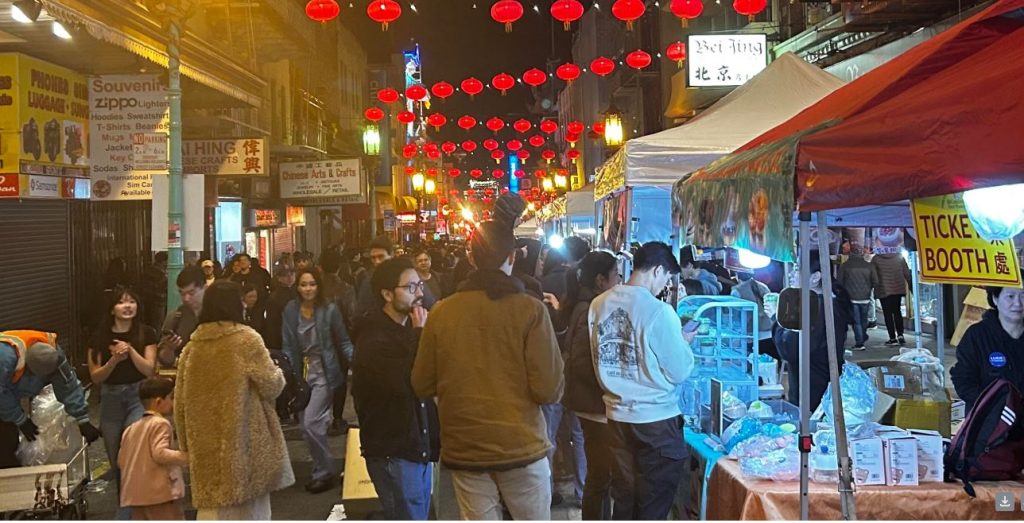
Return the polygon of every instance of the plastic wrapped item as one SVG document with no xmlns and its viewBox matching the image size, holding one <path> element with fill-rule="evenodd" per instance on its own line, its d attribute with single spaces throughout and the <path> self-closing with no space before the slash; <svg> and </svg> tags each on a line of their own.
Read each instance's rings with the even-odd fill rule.
<svg viewBox="0 0 1024 523">
<path fill-rule="evenodd" d="M 840 389 L 842 393 L 842 403 L 847 426 L 856 426 L 871 421 L 870 416 L 873 410 L 878 392 L 871 377 L 865 371 L 855 364 L 845 363 L 840 378 Z M 821 405 L 828 420 L 834 419 L 831 386 L 826 391 L 821 401 Z"/>
<path fill-rule="evenodd" d="M 760 354 L 757 361 L 758 375 L 762 384 L 767 385 L 774 385 L 778 384 L 778 360 L 767 354 Z M 748 361 L 752 366 L 754 363 L 754 354 L 748 355 Z"/>
<path fill-rule="evenodd" d="M 761 433 L 761 423 L 757 420 L 750 417 L 743 417 L 729 425 L 723 433 L 721 438 L 726 450 L 730 451 L 742 442 Z"/>
<path fill-rule="evenodd" d="M 811 481 L 823 483 L 835 483 L 838 479 L 838 462 L 836 452 L 836 435 L 832 430 L 827 429 L 817 431 L 813 436 L 814 448 L 809 457 L 809 469 Z"/>
<path fill-rule="evenodd" d="M 794 440 L 793 444 L 786 447 L 755 456 L 743 458 L 739 460 L 740 469 L 744 476 L 759 479 L 765 479 L 777 481 L 794 481 L 800 478 L 800 456 Z"/>
<path fill-rule="evenodd" d="M 721 398 L 722 403 L 722 407 L 724 415 L 734 419 L 746 416 L 747 410 L 745 403 L 738 398 L 730 391 L 724 391 Z"/>
<path fill-rule="evenodd" d="M 795 447 L 797 442 L 797 438 L 795 434 L 787 434 L 775 436 L 769 436 L 762 433 L 746 439 L 736 444 L 729 453 L 729 457 L 733 459 L 741 459 L 747 457 L 753 457 L 766 454 L 766 453 L 792 446 Z"/>
<path fill-rule="evenodd" d="M 900 354 L 890 359 L 893 361 L 918 364 L 921 368 L 923 390 L 929 394 L 933 394 L 937 391 L 941 392 L 944 387 L 943 383 L 944 369 L 942 362 L 927 349 L 909 348 L 901 348 Z"/>
<path fill-rule="evenodd" d="M 76 434 L 75 420 L 67 415 L 62 404 L 56 399 L 51 385 L 46 385 L 32 401 L 31 418 L 38 428 L 39 433 L 35 441 L 22 440 L 16 455 L 23 466 L 35 466 L 51 463 L 50 458 L 56 454 L 65 455 L 72 446 L 73 442 L 72 434 Z"/>
<path fill-rule="evenodd" d="M 775 413 L 771 406 L 765 402 L 758 400 L 751 403 L 747 410 L 747 414 L 752 417 L 759 419 L 769 419 L 773 417 Z"/>
</svg>

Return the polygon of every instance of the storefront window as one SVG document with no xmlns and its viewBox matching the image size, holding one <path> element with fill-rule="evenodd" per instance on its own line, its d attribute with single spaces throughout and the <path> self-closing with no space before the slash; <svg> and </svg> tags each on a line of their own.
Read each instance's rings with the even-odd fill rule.
<svg viewBox="0 0 1024 523">
<path fill-rule="evenodd" d="M 231 258 L 244 250 L 242 230 L 243 226 L 242 205 L 241 201 L 225 201 L 221 200 L 217 208 L 215 216 L 216 242 L 216 257 L 226 267 Z"/>
</svg>

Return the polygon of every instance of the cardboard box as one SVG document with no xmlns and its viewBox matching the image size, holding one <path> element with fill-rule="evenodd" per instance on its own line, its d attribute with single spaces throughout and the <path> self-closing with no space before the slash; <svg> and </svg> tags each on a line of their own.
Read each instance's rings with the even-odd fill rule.
<svg viewBox="0 0 1024 523">
<path fill-rule="evenodd" d="M 920 395 L 924 392 L 921 367 L 917 364 L 902 362 L 886 361 L 859 362 L 860 367 L 866 371 L 873 378 L 875 385 L 879 391 L 897 399 L 904 398 L 912 399 Z"/>
<path fill-rule="evenodd" d="M 964 401 L 959 399 L 955 400 L 951 403 L 951 422 L 960 422 L 964 420 L 966 416 L 966 405 Z"/>
<path fill-rule="evenodd" d="M 917 440 L 907 432 L 885 432 L 879 436 L 882 443 L 884 458 L 886 485 L 893 486 L 915 486 L 919 484 L 918 467 L 918 450 Z"/>
<path fill-rule="evenodd" d="M 886 481 L 884 455 L 882 440 L 876 436 L 867 438 L 855 439 L 850 442 L 850 452 L 852 456 L 854 481 L 858 486 L 879 485 L 884 485 Z"/>
<path fill-rule="evenodd" d="M 920 483 L 935 482 L 944 482 L 944 467 L 943 436 L 936 431 L 922 430 L 911 430 L 910 432 L 917 441 L 918 449 L 918 474 Z"/>
<path fill-rule="evenodd" d="M 906 429 L 935 430 L 944 437 L 951 437 L 951 410 L 952 400 L 947 390 L 941 390 L 942 396 L 937 398 L 918 397 L 910 399 L 897 399 L 892 410 L 891 424 Z"/>
<path fill-rule="evenodd" d="M 369 476 L 364 458 L 361 454 L 360 433 L 359 428 L 350 428 L 347 434 L 345 467 L 342 485 L 342 500 L 345 507 L 346 515 L 351 518 L 358 518 L 368 515 L 372 512 L 382 509 L 374 486 Z"/>
<path fill-rule="evenodd" d="M 981 320 L 984 313 L 990 308 L 987 299 L 987 295 L 984 289 L 977 287 L 973 287 L 963 301 L 964 307 L 956 328 L 951 339 L 952 346 L 958 346 L 963 336 L 968 328 Z"/>
</svg>

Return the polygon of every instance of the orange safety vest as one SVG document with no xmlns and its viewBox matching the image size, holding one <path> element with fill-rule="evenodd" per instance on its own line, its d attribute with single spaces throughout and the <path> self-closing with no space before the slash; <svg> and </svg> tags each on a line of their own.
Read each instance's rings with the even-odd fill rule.
<svg viewBox="0 0 1024 523">
<path fill-rule="evenodd" d="M 10 346 L 14 350 L 17 357 L 16 367 L 12 379 L 12 383 L 18 383 L 24 374 L 25 369 L 27 348 L 37 343 L 44 343 L 56 347 L 56 334 L 41 331 L 27 330 L 12 330 L 0 332 L 0 343 Z"/>
</svg>

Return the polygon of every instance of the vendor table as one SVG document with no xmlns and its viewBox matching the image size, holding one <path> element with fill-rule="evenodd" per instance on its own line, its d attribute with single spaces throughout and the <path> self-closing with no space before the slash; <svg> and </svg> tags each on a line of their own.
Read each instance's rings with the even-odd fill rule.
<svg viewBox="0 0 1024 523">
<path fill-rule="evenodd" d="M 858 520 L 1022 520 L 1021 499 L 1024 494 L 1024 482 L 976 482 L 977 498 L 972 498 L 965 493 L 961 483 L 925 483 L 915 487 L 894 487 L 876 486 L 856 488 L 855 499 Z M 749 479 L 743 477 L 736 461 L 720 458 L 715 466 L 706 489 L 708 495 L 707 516 L 708 520 L 761 520 L 765 519 L 798 520 L 800 516 L 799 483 Z M 839 496 L 836 485 L 810 483 L 810 520 L 841 520 Z M 1014 493 L 1014 507 L 1012 512 L 996 512 L 995 497 L 997 493 Z"/>
</svg>

